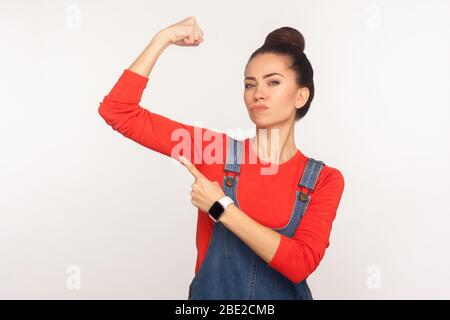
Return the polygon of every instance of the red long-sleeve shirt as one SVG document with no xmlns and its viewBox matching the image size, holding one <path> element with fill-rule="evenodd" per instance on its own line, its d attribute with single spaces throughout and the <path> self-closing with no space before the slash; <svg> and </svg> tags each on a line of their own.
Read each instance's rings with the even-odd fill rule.
<svg viewBox="0 0 450 320">
<path fill-rule="evenodd" d="M 226 155 L 226 134 L 181 123 L 150 111 L 140 106 L 141 97 L 149 79 L 126 68 L 113 88 L 100 104 L 98 111 L 107 124 L 124 136 L 148 148 L 168 156 L 174 155 L 173 149 L 180 144 L 181 138 L 172 138 L 172 133 L 177 129 L 188 130 L 190 139 L 190 151 L 181 152 L 211 181 L 216 181 L 222 185 Z M 308 277 L 318 266 L 328 246 L 331 229 L 344 188 L 344 177 L 338 169 L 324 165 L 317 180 L 315 190 L 305 213 L 293 237 L 282 235 L 278 248 L 269 265 L 292 281 L 297 283 Z M 237 190 L 237 198 L 241 210 L 257 222 L 271 228 L 284 227 L 288 222 L 293 210 L 299 180 L 307 162 L 307 158 L 300 150 L 289 160 L 279 165 L 276 174 L 268 175 L 261 174 L 261 168 L 269 168 L 269 164 L 260 161 L 247 138 L 244 142 L 244 161 L 242 165 Z M 214 223 L 207 213 L 198 210 L 197 228 L 196 232 L 197 258 L 195 273 L 199 270 L 206 254 Z M 215 141 L 219 141 L 224 151 L 216 155 L 210 151 Z M 219 160 L 212 162 L 206 159 L 206 154 L 217 156 Z M 202 138 L 205 132 L 214 137 L 213 139 Z M 257 162 L 250 160 L 256 158 Z"/>
</svg>

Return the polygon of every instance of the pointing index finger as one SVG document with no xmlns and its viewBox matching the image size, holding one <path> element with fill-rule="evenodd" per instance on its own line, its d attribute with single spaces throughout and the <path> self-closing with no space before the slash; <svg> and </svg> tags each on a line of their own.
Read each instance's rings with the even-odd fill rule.
<svg viewBox="0 0 450 320">
<path fill-rule="evenodd" d="M 202 176 L 201 172 L 186 158 L 183 156 L 179 156 L 180 161 L 190 172 L 195 178 Z"/>
</svg>

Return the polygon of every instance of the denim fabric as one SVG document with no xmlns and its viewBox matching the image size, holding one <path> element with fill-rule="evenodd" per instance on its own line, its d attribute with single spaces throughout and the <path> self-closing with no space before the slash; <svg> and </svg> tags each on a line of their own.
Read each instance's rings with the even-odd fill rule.
<svg viewBox="0 0 450 320">
<path fill-rule="evenodd" d="M 275 300 L 279 299 L 286 300 L 314 300 L 306 280 L 306 279 L 296 284 L 270 266 L 250 249 L 246 244 L 219 221 L 217 221 L 214 226 L 206 254 L 201 266 L 189 286 L 188 300 L 259 300 L 268 299 Z M 314 189 L 318 177 L 324 163 L 308 157 L 308 162 L 298 185 L 300 189 L 296 191 L 296 202 L 289 221 L 283 228 L 271 228 L 287 237 L 292 237 L 310 201 L 310 194 Z M 239 207 L 236 196 L 239 179 L 240 166 L 242 162 L 243 141 L 239 141 L 230 137 L 227 142 L 227 158 L 224 168 L 223 191 L 234 200 L 236 206 Z M 308 189 L 308 193 L 304 192 L 303 188 Z"/>
</svg>

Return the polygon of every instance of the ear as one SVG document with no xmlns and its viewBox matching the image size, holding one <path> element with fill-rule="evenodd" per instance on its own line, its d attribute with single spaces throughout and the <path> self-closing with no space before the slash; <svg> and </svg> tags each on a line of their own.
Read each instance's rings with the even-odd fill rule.
<svg viewBox="0 0 450 320">
<path fill-rule="evenodd" d="M 309 98 L 310 92 L 308 88 L 307 87 L 303 87 L 299 89 L 298 90 L 297 97 L 295 106 L 299 109 L 305 105 Z"/>
</svg>

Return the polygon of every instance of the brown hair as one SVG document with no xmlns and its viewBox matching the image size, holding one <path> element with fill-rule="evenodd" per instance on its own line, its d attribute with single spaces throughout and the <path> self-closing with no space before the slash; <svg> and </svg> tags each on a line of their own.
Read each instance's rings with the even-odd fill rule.
<svg viewBox="0 0 450 320">
<path fill-rule="evenodd" d="M 297 121 L 304 117 L 308 111 L 314 95 L 313 68 L 306 55 L 304 52 L 305 42 L 303 35 L 296 29 L 289 27 L 281 27 L 269 33 L 266 37 L 264 44 L 254 52 L 253 52 L 248 61 L 247 64 L 256 56 L 259 54 L 268 53 L 272 53 L 280 55 L 285 55 L 290 57 L 292 63 L 289 67 L 296 73 L 296 82 L 301 87 L 308 87 L 310 94 L 308 100 L 305 105 L 296 111 L 295 121 Z"/>
</svg>

